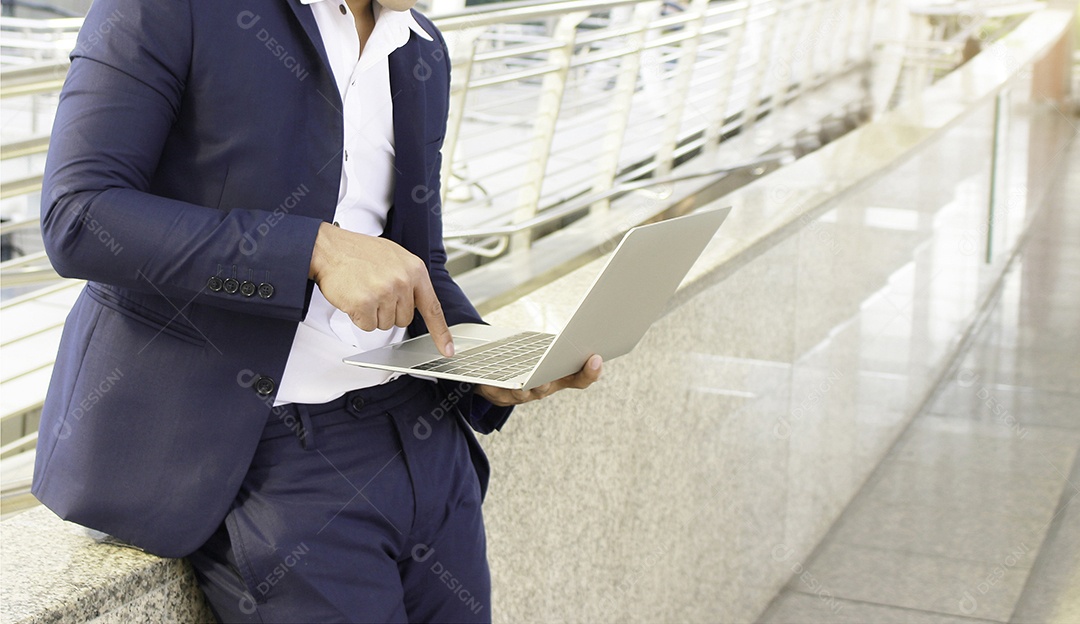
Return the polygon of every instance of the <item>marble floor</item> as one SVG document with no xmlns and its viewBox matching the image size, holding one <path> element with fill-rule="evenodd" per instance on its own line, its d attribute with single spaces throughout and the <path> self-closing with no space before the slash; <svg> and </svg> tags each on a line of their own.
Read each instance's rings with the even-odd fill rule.
<svg viewBox="0 0 1080 624">
<path fill-rule="evenodd" d="M 999 622 L 1080 624 L 1080 285 L 1080 176 L 1065 172 L 1080 172 L 1080 141 L 1072 141 L 1060 179 L 1031 226 L 1028 237 L 951 372 L 805 564 L 763 614 L 761 623 L 950 623 Z"/>
</svg>

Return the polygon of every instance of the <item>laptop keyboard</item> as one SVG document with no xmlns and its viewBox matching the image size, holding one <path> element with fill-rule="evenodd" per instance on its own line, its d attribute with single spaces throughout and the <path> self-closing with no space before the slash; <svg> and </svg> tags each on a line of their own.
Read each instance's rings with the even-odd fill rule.
<svg viewBox="0 0 1080 624">
<path fill-rule="evenodd" d="M 466 350 L 452 358 L 440 358 L 412 367 L 412 370 L 438 372 L 503 381 L 511 379 L 534 368 L 555 336 L 551 334 L 532 332 L 523 332 L 511 336 Z"/>
</svg>

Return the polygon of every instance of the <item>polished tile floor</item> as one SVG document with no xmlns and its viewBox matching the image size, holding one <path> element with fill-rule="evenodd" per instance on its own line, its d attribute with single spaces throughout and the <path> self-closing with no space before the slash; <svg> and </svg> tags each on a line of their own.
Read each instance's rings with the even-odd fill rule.
<svg viewBox="0 0 1080 624">
<path fill-rule="evenodd" d="M 1080 141 L 1072 141 L 1058 183 L 1032 225 L 1029 236 L 955 367 L 831 530 L 813 556 L 762 616 L 762 623 L 906 623 L 1043 622 L 1051 624 L 1080 624 L 1080 285 L 1080 175 Z"/>
</svg>

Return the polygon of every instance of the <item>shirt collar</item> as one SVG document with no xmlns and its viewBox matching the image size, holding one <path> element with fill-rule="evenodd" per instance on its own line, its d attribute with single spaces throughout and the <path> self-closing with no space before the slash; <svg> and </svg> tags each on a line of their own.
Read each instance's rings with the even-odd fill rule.
<svg viewBox="0 0 1080 624">
<path fill-rule="evenodd" d="M 406 26 L 419 36 L 428 41 L 433 41 L 433 37 L 422 28 L 416 20 L 411 10 L 401 11 L 395 11 L 384 7 L 374 0 L 372 0 L 374 12 L 377 21 L 388 20 Z M 300 0 L 302 4 L 307 5 L 328 0 Z"/>
</svg>

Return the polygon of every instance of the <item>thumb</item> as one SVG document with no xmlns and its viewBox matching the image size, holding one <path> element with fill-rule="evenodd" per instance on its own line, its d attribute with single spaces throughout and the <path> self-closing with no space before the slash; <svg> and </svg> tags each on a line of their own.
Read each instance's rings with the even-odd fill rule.
<svg viewBox="0 0 1080 624">
<path fill-rule="evenodd" d="M 451 357 L 455 354 L 452 336 L 446 322 L 442 308 L 429 278 L 425 272 L 421 282 L 416 285 L 414 292 L 414 300 L 417 308 L 425 322 L 429 332 L 441 354 L 445 357 Z"/>
</svg>

